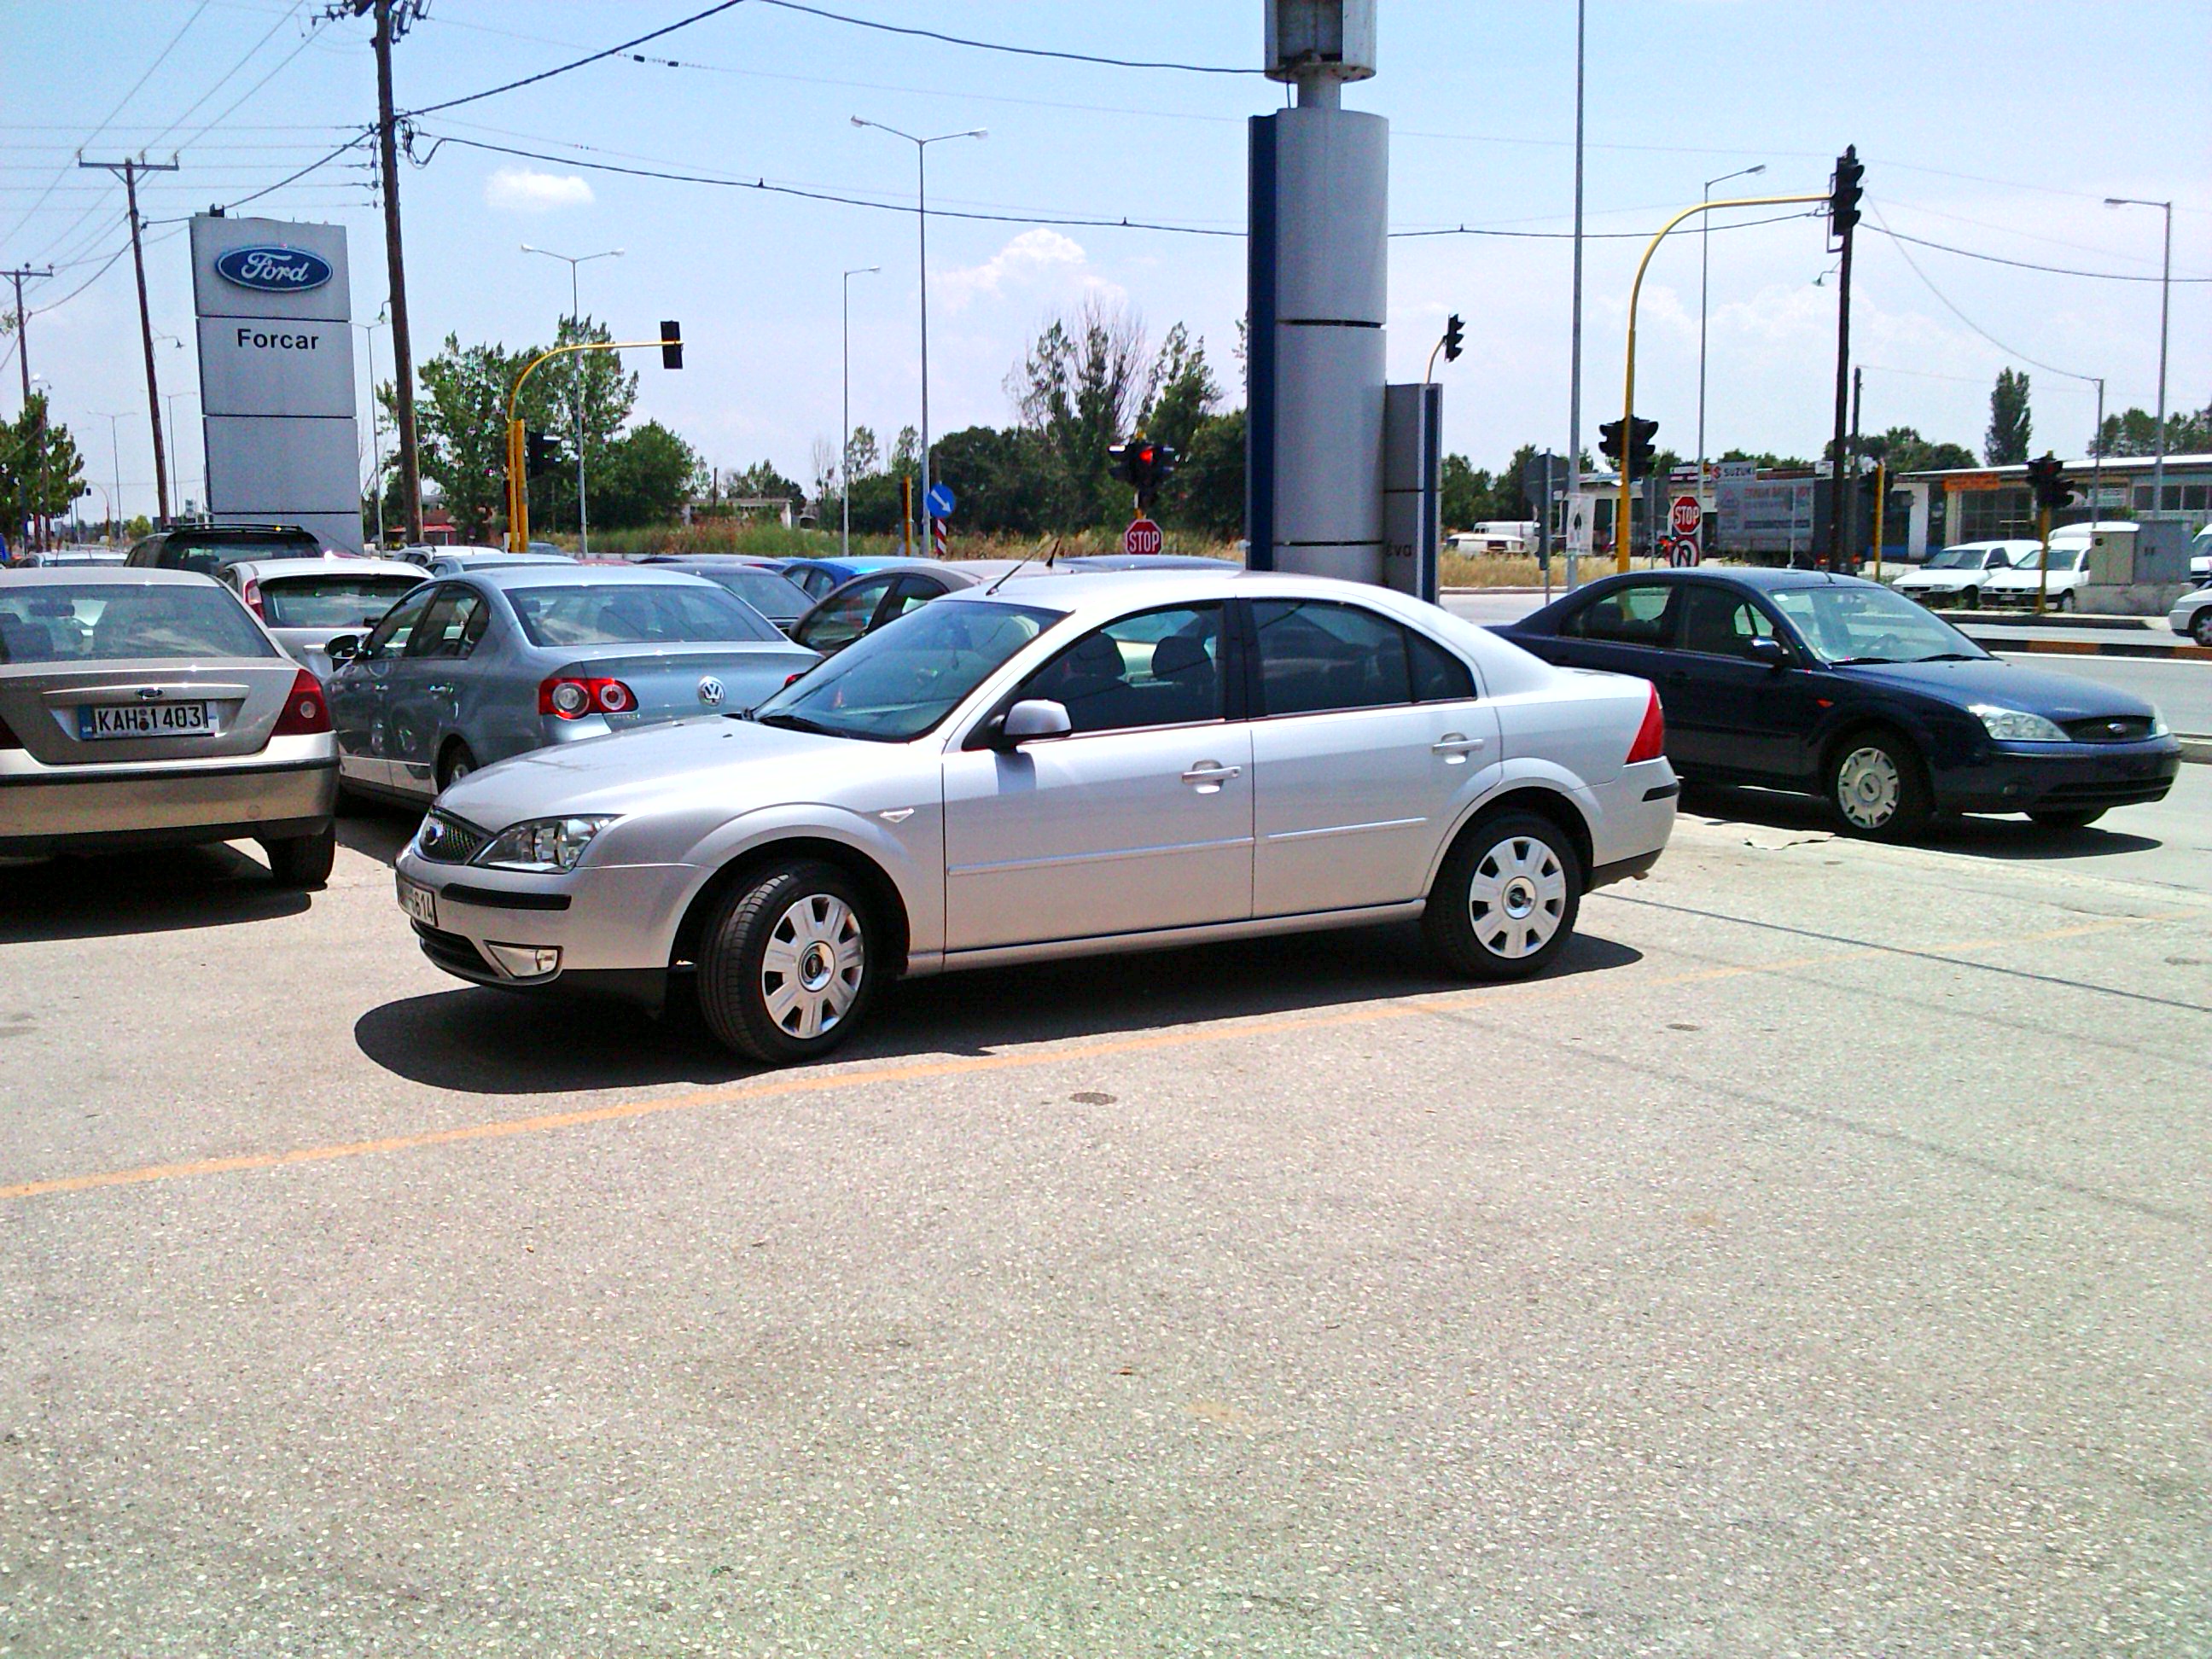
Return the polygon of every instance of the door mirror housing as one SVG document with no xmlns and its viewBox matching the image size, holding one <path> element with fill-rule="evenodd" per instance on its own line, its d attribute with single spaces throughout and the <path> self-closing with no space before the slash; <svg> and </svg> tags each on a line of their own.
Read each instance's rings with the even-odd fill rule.
<svg viewBox="0 0 2212 1659">
<path fill-rule="evenodd" d="M 1000 721 L 995 736 L 997 747 L 1012 748 L 1026 742 L 1051 739 L 1069 735 L 1073 731 L 1071 717 L 1063 703 L 1046 699 L 1026 699 L 1014 703 Z"/>
<path fill-rule="evenodd" d="M 1785 668 L 1790 665 L 1793 657 L 1788 647 L 1779 640 L 1770 636 L 1754 635 L 1747 641 L 1746 649 L 1749 659 L 1773 669 Z"/>
<path fill-rule="evenodd" d="M 328 641 L 324 647 L 325 654 L 333 665 L 351 660 L 361 654 L 362 636 L 357 634 L 347 634 L 335 636 Z"/>
</svg>

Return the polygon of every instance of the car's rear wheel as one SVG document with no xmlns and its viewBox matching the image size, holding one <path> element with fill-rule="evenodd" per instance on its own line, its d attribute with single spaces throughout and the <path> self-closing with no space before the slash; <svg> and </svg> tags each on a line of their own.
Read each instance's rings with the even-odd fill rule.
<svg viewBox="0 0 2212 1659">
<path fill-rule="evenodd" d="M 1422 925 L 1429 948 L 1454 972 L 1467 977 L 1495 981 L 1522 977 L 1539 972 L 1556 956 L 1573 931 L 1584 876 L 1571 839 L 1551 819 L 1533 812 L 1509 811 L 1469 827 L 1447 856 L 1429 896 Z"/>
<path fill-rule="evenodd" d="M 741 1054 L 773 1065 L 817 1059 L 841 1043 L 865 1018 L 874 989 L 876 937 L 866 899 L 854 883 L 836 866 L 815 860 L 767 867 L 739 881 L 724 898 L 706 927 L 699 958 L 698 995 L 702 1015 L 718 1040 Z"/>
<path fill-rule="evenodd" d="M 2027 814 L 2033 822 L 2042 827 L 2069 830 L 2087 827 L 2103 817 L 2106 809 L 2101 808 L 2084 809 L 2049 809 L 2032 811 Z"/>
<path fill-rule="evenodd" d="M 334 824 L 319 834 L 301 837 L 264 841 L 260 843 L 270 864 L 272 878 L 281 886 L 307 890 L 319 889 L 325 885 L 333 868 L 337 840 Z"/>
<path fill-rule="evenodd" d="M 2049 599 L 2049 608 L 2058 612 L 2069 612 L 2075 608 L 2075 597 L 2071 592 L 2063 591 Z"/>
<path fill-rule="evenodd" d="M 1898 839 L 1917 829 L 1931 815 L 1930 793 L 1917 752 L 1907 740 L 1894 732 L 1874 730 L 1852 734 L 1838 745 L 1830 761 L 1826 780 L 1826 796 L 1851 834 L 1875 839 Z"/>
<path fill-rule="evenodd" d="M 2190 630 L 2191 636 L 2197 645 L 2212 649 L 2212 606 L 2204 606 L 2197 611 L 2192 619 Z"/>
<path fill-rule="evenodd" d="M 477 762 L 465 743 L 456 741 L 448 745 L 441 759 L 438 773 L 437 784 L 441 792 L 477 769 Z"/>
</svg>

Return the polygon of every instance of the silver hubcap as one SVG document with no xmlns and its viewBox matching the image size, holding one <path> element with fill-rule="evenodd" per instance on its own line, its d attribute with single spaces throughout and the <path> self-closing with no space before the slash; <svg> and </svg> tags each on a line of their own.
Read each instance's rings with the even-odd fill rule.
<svg viewBox="0 0 2212 1659">
<path fill-rule="evenodd" d="M 1523 958 L 1542 949 L 1558 932 L 1565 914 L 1566 884 L 1563 867 L 1553 849 L 1534 837 L 1512 837 L 1493 845 L 1478 864 L 1469 884 L 1469 913 L 1476 939 L 1493 955 L 1510 959 Z"/>
<path fill-rule="evenodd" d="M 860 988 L 865 969 L 864 937 L 853 908 L 832 895 L 815 894 L 802 898 L 788 907 L 772 931 L 761 968 L 761 993 L 768 1012 L 778 1027 L 792 1036 L 811 1039 L 835 1028 L 849 1008 Z"/>
<path fill-rule="evenodd" d="M 1838 770 L 1836 792 L 1838 808 L 1854 826 L 1863 829 L 1880 829 L 1896 813 L 1901 794 L 1901 780 L 1896 763 L 1886 750 L 1872 745 L 1856 750 L 1845 757 Z"/>
</svg>

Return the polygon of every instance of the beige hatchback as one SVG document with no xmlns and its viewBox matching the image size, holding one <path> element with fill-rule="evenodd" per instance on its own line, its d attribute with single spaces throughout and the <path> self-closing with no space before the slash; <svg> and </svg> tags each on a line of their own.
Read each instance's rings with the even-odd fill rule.
<svg viewBox="0 0 2212 1659">
<path fill-rule="evenodd" d="M 237 597 L 210 577 L 181 570 L 61 568 L 0 571 L 0 855 L 96 851 L 253 839 L 261 844 L 279 883 L 312 888 L 328 878 L 335 848 L 336 747 L 327 705 L 316 678 L 285 655 Z"/>
</svg>

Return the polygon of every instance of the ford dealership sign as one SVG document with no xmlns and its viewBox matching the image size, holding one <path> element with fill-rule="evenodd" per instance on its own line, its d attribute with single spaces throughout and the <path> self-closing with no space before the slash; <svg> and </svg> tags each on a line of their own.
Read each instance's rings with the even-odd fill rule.
<svg viewBox="0 0 2212 1659">
<path fill-rule="evenodd" d="M 216 271 L 229 283 L 249 289 L 276 293 L 303 292 L 321 287 L 331 280 L 332 266 L 321 257 L 303 250 L 272 246 L 254 246 L 234 248 L 221 255 L 215 262 Z"/>
</svg>

